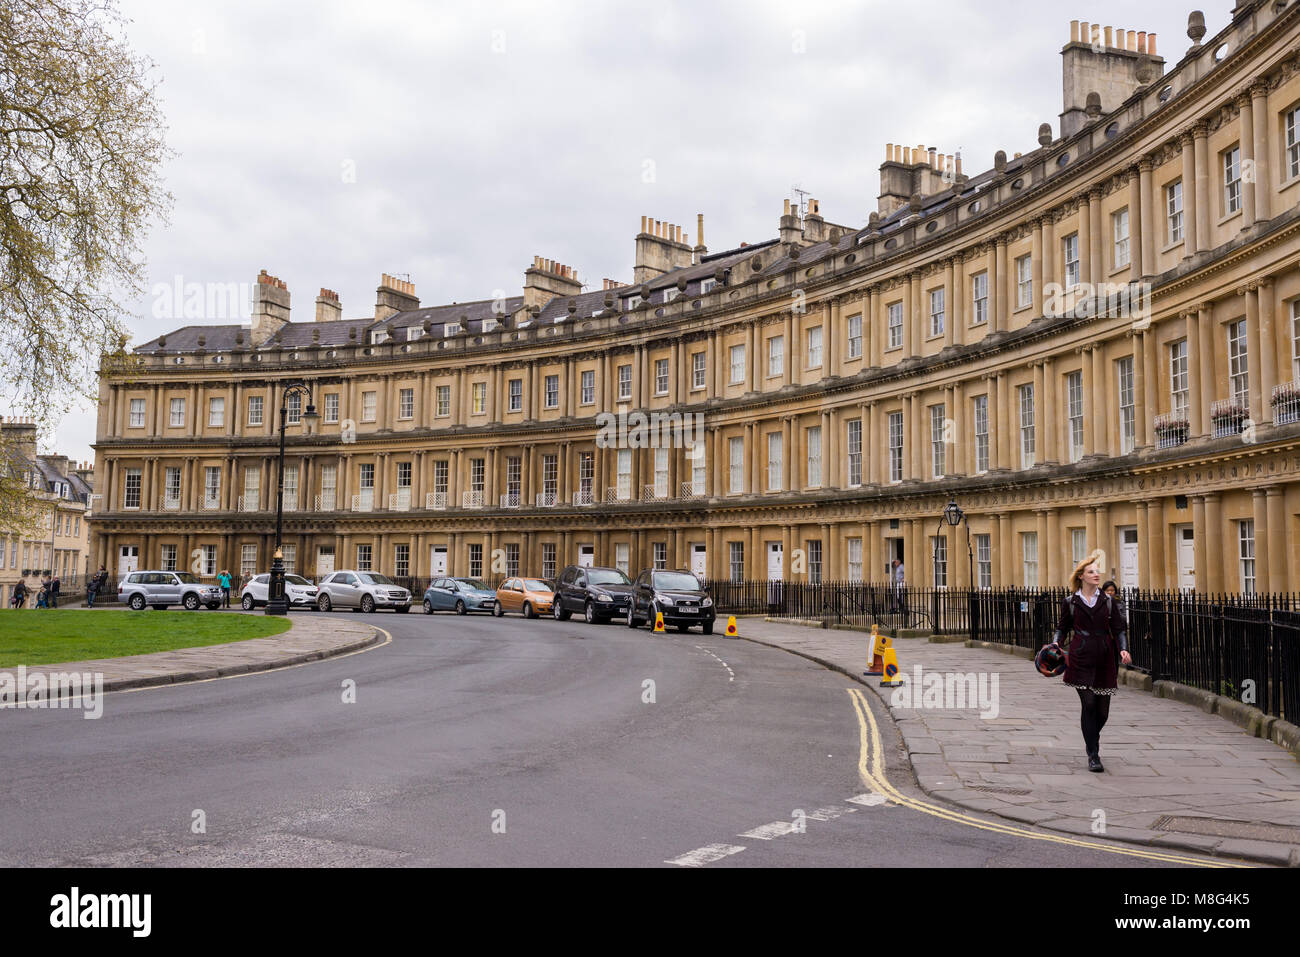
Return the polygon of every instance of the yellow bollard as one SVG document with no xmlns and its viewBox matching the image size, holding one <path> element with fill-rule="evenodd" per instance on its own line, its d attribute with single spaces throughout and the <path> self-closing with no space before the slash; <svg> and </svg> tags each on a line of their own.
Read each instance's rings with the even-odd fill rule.
<svg viewBox="0 0 1300 957">
<path fill-rule="evenodd" d="M 656 616 L 654 628 L 654 633 L 664 633 L 665 631 L 663 613 L 661 612 L 656 612 Z"/>
</svg>

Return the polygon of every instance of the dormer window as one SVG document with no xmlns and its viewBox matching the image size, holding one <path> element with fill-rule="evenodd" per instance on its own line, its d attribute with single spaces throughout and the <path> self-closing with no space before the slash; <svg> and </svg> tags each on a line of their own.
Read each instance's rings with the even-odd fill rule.
<svg viewBox="0 0 1300 957">
<path fill-rule="evenodd" d="M 408 342 L 415 340 L 420 338 L 423 331 L 421 326 L 409 326 L 406 331 L 407 333 L 406 338 Z"/>
<path fill-rule="evenodd" d="M 444 337 L 454 336 L 460 334 L 462 331 L 460 323 L 456 322 L 448 323 L 444 326 Z"/>
<path fill-rule="evenodd" d="M 641 295 L 634 295 L 624 300 L 624 310 L 629 311 L 634 309 L 641 305 L 643 301 Z"/>
<path fill-rule="evenodd" d="M 711 291 L 717 284 L 716 278 L 706 278 L 701 281 L 700 286 L 700 294 L 702 295 Z"/>
<path fill-rule="evenodd" d="M 666 303 L 670 302 L 675 299 L 680 295 L 680 290 L 675 287 L 669 287 L 664 290 L 663 297 L 663 302 Z"/>
<path fill-rule="evenodd" d="M 374 330 L 371 334 L 371 345 L 380 344 L 388 340 L 389 336 L 387 330 Z"/>
</svg>

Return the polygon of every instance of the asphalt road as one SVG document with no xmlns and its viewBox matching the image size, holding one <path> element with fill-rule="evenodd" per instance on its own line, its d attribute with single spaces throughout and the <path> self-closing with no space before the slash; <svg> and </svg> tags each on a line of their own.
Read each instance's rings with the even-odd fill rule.
<svg viewBox="0 0 1300 957">
<path fill-rule="evenodd" d="M 653 866 L 1165 866 L 1114 842 L 1120 853 L 997 832 L 884 800 L 859 775 L 865 731 L 845 677 L 775 648 L 695 633 L 658 636 L 617 625 L 415 614 L 371 616 L 393 641 L 357 655 L 267 673 L 107 696 L 101 720 L 85 720 L 79 711 L 0 711 L 0 747 L 5 758 L 0 790 L 0 865 L 238 866 L 242 865 Z M 888 719 L 870 696 L 889 780 L 903 794 L 922 798 Z M 355 682 L 355 703 L 344 702 L 347 682 Z M 206 830 L 195 833 L 198 810 Z"/>
</svg>

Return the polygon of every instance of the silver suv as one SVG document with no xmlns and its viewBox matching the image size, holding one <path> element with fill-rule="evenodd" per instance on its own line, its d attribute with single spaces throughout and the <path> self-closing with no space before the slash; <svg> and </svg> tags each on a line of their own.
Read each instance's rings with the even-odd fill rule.
<svg viewBox="0 0 1300 957">
<path fill-rule="evenodd" d="M 381 608 L 390 608 L 399 613 L 408 613 L 411 605 L 411 592 L 385 576 L 377 573 L 351 570 L 335 571 L 318 584 L 317 608 L 326 613 L 334 608 L 351 608 L 369 614 Z"/>
<path fill-rule="evenodd" d="M 159 611 L 175 604 L 181 604 L 188 610 L 197 610 L 201 604 L 215 610 L 221 606 L 222 594 L 219 586 L 203 584 L 199 578 L 188 572 L 154 571 L 136 571 L 130 573 L 118 583 L 119 600 L 124 601 L 132 610 L 142 610 L 148 605 Z"/>
</svg>

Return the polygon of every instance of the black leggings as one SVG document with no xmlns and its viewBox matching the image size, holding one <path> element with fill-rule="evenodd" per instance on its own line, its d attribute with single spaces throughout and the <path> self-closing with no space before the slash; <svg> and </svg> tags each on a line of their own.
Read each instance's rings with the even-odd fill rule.
<svg viewBox="0 0 1300 957">
<path fill-rule="evenodd" d="M 1087 753 L 1091 755 L 1098 754 L 1100 734 L 1108 718 L 1111 696 L 1099 694 L 1087 689 L 1079 688 L 1078 692 L 1082 706 L 1081 713 L 1081 727 Z"/>
</svg>

